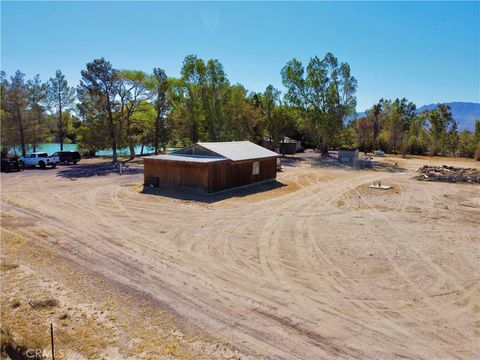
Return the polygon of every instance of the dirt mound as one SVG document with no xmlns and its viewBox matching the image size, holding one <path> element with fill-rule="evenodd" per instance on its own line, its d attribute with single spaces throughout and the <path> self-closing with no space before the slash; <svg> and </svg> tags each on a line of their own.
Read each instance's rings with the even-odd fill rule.
<svg viewBox="0 0 480 360">
<path fill-rule="evenodd" d="M 447 182 L 454 183 L 475 183 L 480 184 L 480 173 L 477 169 L 473 168 L 461 168 L 444 165 L 440 166 L 431 166 L 425 165 L 417 170 L 420 174 L 417 178 L 418 180 L 429 181 Z"/>
</svg>

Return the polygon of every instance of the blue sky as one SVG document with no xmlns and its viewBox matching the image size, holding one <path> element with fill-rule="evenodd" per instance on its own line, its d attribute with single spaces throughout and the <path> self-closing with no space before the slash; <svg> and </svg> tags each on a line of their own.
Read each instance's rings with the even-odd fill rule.
<svg viewBox="0 0 480 360">
<path fill-rule="evenodd" d="M 183 59 L 187 54 L 196 54 L 204 59 L 215 58 L 221 61 L 231 82 L 240 83 L 252 90 L 259 91 L 272 84 L 282 90 L 280 71 L 287 61 L 295 57 L 306 63 L 313 54 L 322 57 L 327 52 L 332 52 L 342 61 L 348 62 L 358 82 L 358 111 L 365 110 L 380 98 L 406 97 L 419 105 L 445 101 L 480 101 L 480 3 L 418 2 L 366 2 L 242 3 L 88 2 L 1 2 L 1 68 L 9 75 L 18 69 L 30 76 L 39 73 L 43 81 L 54 75 L 55 69 L 61 69 L 72 84 L 77 84 L 85 64 L 94 58 L 105 57 L 116 67 L 150 71 L 154 67 L 163 67 L 169 76 L 178 76 Z"/>
</svg>

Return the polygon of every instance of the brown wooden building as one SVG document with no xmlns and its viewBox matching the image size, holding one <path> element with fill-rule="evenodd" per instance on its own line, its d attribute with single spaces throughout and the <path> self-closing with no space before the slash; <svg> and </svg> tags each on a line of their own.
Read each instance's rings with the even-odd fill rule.
<svg viewBox="0 0 480 360">
<path fill-rule="evenodd" d="M 177 151 L 168 155 L 161 155 L 145 158 L 144 163 L 144 179 L 145 185 L 184 187 L 207 193 L 212 193 L 231 188 L 268 180 L 276 179 L 278 154 L 248 141 L 238 141 L 236 142 L 200 142 Z"/>
</svg>

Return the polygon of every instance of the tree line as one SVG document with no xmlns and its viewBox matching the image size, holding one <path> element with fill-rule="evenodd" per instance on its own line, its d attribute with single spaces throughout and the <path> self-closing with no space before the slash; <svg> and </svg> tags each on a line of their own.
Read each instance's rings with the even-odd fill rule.
<svg viewBox="0 0 480 360">
<path fill-rule="evenodd" d="M 155 155 L 169 146 L 182 146 L 201 141 L 220 141 L 249 140 L 261 145 L 267 137 L 275 150 L 286 135 L 326 154 L 330 148 L 345 147 L 358 147 L 365 151 L 379 149 L 396 153 L 474 156 L 476 151 L 480 157 L 480 121 L 476 122 L 475 132 L 459 131 L 448 106 L 441 104 L 435 109 L 416 114 L 416 105 L 405 99 L 381 100 L 370 108 L 364 118 L 355 118 L 357 80 L 352 76 L 349 64 L 340 62 L 333 54 L 327 53 L 324 58 L 312 57 L 305 67 L 297 58 L 290 61 L 280 70 L 282 82 L 286 89 L 285 95 L 270 84 L 263 92 L 248 91 L 242 84 L 231 84 L 221 63 L 214 59 L 204 60 L 194 55 L 185 56 L 179 78 L 169 77 L 161 67 L 154 68 L 151 73 L 135 70 L 119 70 L 103 58 L 87 63 L 78 86 L 71 86 L 59 69 L 47 82 L 42 82 L 38 75 L 28 81 L 20 70 L 8 78 L 4 72 L 0 72 L 1 100 L 0 104 L 2 148 L 19 148 L 23 156 L 43 142 L 58 142 L 62 151 L 65 143 L 78 143 L 82 151 L 94 154 L 97 150 L 112 149 L 112 161 L 117 162 L 117 149 L 127 147 L 133 160 L 137 145 L 154 148 Z"/>
<path fill-rule="evenodd" d="M 466 129 L 459 133 L 457 123 L 453 117 L 449 106 L 444 104 L 438 104 L 437 108 L 416 113 L 416 105 L 404 98 L 403 99 L 387 100 L 382 99 L 366 111 L 366 116 L 355 120 L 351 123 L 350 141 L 355 142 L 363 152 L 375 149 L 382 149 L 389 152 L 418 155 L 430 154 L 430 155 L 474 157 L 480 160 L 480 120 L 475 120 L 475 129 L 473 133 Z"/>
</svg>

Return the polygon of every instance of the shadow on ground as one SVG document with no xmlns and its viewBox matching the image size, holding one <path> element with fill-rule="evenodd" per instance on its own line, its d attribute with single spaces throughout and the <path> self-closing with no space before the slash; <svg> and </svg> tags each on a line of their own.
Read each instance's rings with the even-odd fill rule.
<svg viewBox="0 0 480 360">
<path fill-rule="evenodd" d="M 57 176 L 74 179 L 77 178 L 85 178 L 95 176 L 106 176 L 114 173 L 118 175 L 120 171 L 120 167 L 119 163 L 113 164 L 110 162 L 100 162 L 102 163 L 88 164 L 81 164 L 73 165 L 66 167 L 59 167 L 57 174 Z M 123 174 L 128 175 L 143 173 L 143 167 L 137 166 L 130 166 L 127 164 L 122 164 L 122 170 Z"/>
<path fill-rule="evenodd" d="M 275 181 L 270 181 L 227 190 L 212 194 L 208 194 L 197 192 L 187 189 L 177 189 L 165 187 L 153 188 L 146 186 L 144 186 L 142 193 L 147 194 L 170 198 L 178 200 L 195 201 L 205 203 L 213 203 L 227 199 L 243 197 L 288 186 L 278 181 L 274 180 Z"/>
</svg>

